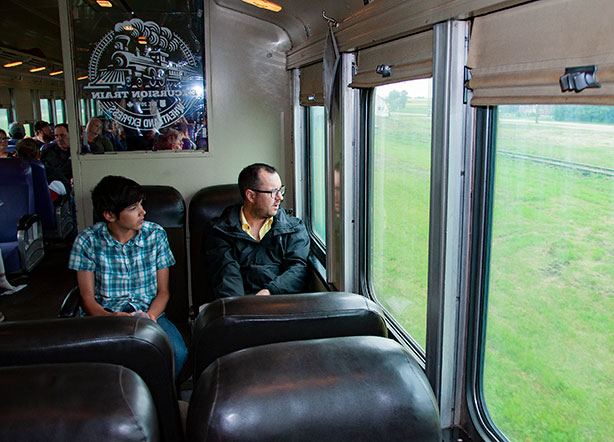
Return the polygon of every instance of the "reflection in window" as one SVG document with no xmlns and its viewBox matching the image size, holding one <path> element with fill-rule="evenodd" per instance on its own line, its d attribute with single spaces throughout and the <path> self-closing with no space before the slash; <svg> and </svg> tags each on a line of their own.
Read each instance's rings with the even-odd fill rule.
<svg viewBox="0 0 614 442">
<path fill-rule="evenodd" d="M 498 110 L 494 199 L 489 277 L 486 345 L 483 366 L 483 390 L 489 413 L 499 428 L 512 440 L 550 441 L 611 440 L 614 429 L 611 406 L 614 395 L 614 322 L 611 315 L 614 307 L 614 161 L 611 144 L 614 137 L 614 108 L 591 106 L 541 106 L 501 106 Z"/>
<path fill-rule="evenodd" d="M 309 203 L 310 205 L 309 216 L 311 228 L 314 234 L 324 247 L 326 243 L 326 148 L 325 125 L 325 112 L 323 106 L 312 106 L 308 108 L 309 120 L 309 143 L 308 147 L 309 163 Z"/>
<path fill-rule="evenodd" d="M 101 126 L 100 132 L 85 131 L 81 153 L 100 152 L 101 136 L 113 142 L 114 150 L 208 150 L 204 58 L 204 20 L 202 3 L 195 0 L 175 1 L 150 0 L 134 14 L 135 18 L 128 18 L 122 6 L 103 8 L 78 0 L 72 0 L 75 34 L 81 37 L 75 41 L 76 67 L 78 76 L 88 76 L 80 84 L 80 123 L 82 130 Z M 181 142 L 168 143 L 169 139 L 177 137 L 175 131 L 181 136 Z"/>
<path fill-rule="evenodd" d="M 431 140 L 431 78 L 376 87 L 373 94 L 372 111 L 373 116 L 371 156 L 372 178 L 370 193 L 370 230 L 371 234 L 370 261 L 370 279 L 377 299 L 424 349 L 426 340 L 426 309 L 427 287 Z"/>
</svg>

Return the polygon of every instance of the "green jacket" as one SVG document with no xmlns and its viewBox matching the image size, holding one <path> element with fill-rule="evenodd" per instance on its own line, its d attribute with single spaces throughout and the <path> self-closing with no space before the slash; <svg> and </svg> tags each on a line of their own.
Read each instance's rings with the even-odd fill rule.
<svg viewBox="0 0 614 442">
<path fill-rule="evenodd" d="M 281 207 L 275 217 L 270 231 L 258 242 L 242 230 L 239 218 L 241 204 L 226 208 L 221 216 L 212 220 L 209 224 L 205 235 L 204 250 L 207 266 L 207 271 L 215 298 L 253 294 L 266 287 L 272 294 L 298 293 L 304 290 L 307 272 L 307 261 L 310 249 L 310 239 L 304 224 L 300 219 L 288 215 Z"/>
</svg>

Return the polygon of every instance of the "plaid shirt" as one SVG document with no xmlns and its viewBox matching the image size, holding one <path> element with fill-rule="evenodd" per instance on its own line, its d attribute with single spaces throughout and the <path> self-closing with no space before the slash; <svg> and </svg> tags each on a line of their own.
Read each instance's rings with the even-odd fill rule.
<svg viewBox="0 0 614 442">
<path fill-rule="evenodd" d="M 165 230 L 157 224 L 145 221 L 137 235 L 125 244 L 122 244 L 111 236 L 104 222 L 100 222 L 80 233 L 74 242 L 69 261 L 69 268 L 80 271 L 95 272 L 95 299 L 103 308 L 113 311 L 121 311 L 131 302 L 136 308 L 146 312 L 157 293 L 157 270 L 169 267 L 176 263 L 170 248 Z"/>
</svg>

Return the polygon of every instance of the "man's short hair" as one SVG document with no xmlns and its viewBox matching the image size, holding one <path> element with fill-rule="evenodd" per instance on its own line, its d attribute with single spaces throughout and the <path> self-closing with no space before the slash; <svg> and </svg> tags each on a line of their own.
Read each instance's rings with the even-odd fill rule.
<svg viewBox="0 0 614 442">
<path fill-rule="evenodd" d="M 272 174 L 277 172 L 275 168 L 269 165 L 262 163 L 255 163 L 244 168 L 239 175 L 238 182 L 240 192 L 244 201 L 246 198 L 246 190 L 258 188 L 261 184 L 259 174 L 260 170 L 264 170 L 268 173 Z"/>
<path fill-rule="evenodd" d="M 18 157 L 26 160 L 37 159 L 39 151 L 38 145 L 34 139 L 30 138 L 25 138 L 18 141 L 15 148 L 17 153 Z"/>
<path fill-rule="evenodd" d="M 41 120 L 41 121 L 36 122 L 34 126 L 35 133 L 39 132 L 37 131 L 42 131 L 45 127 L 49 126 L 49 123 L 45 121 Z"/>
<path fill-rule="evenodd" d="M 20 139 L 25 137 L 25 129 L 23 125 L 18 122 L 14 122 L 9 125 L 9 134 L 11 138 L 16 139 Z"/>
<path fill-rule="evenodd" d="M 67 123 L 60 123 L 55 125 L 55 129 L 60 128 L 58 127 L 62 127 L 68 132 L 69 132 L 68 125 Z"/>
<path fill-rule="evenodd" d="M 107 220 L 104 216 L 104 212 L 111 212 L 119 219 L 120 212 L 126 208 L 143 200 L 144 194 L 142 187 L 134 181 L 126 177 L 109 175 L 103 178 L 93 189 L 91 195 L 94 211 L 95 221 Z"/>
</svg>

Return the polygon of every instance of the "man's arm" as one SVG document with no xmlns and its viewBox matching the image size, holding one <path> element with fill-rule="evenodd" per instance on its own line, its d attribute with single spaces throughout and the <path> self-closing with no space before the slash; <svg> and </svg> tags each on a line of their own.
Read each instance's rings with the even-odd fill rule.
<svg viewBox="0 0 614 442">
<path fill-rule="evenodd" d="M 170 298 L 169 285 L 169 268 L 168 267 L 157 270 L 156 279 L 157 277 L 157 292 L 156 296 L 152 301 L 149 309 L 147 313 L 152 320 L 157 321 L 157 318 L 163 313 Z"/>
<path fill-rule="evenodd" d="M 88 316 L 130 315 L 128 313 L 118 312 L 108 312 L 98 303 L 96 301 L 94 296 L 95 278 L 94 272 L 79 270 L 77 273 L 77 279 L 81 297 L 82 298 L 81 303 L 82 308 Z"/>
<path fill-rule="evenodd" d="M 215 298 L 235 296 L 241 296 L 245 294 L 240 266 L 233 254 L 232 239 L 222 237 L 209 227 L 207 232 L 204 247 L 205 262 L 207 266 L 207 271 L 209 279 Z"/>
<path fill-rule="evenodd" d="M 295 233 L 288 236 L 286 247 L 286 256 L 284 256 L 284 261 L 285 271 L 263 287 L 273 294 L 298 293 L 304 290 L 307 273 L 307 262 L 310 251 L 310 239 L 304 224 L 301 223 L 301 228 Z"/>
</svg>

